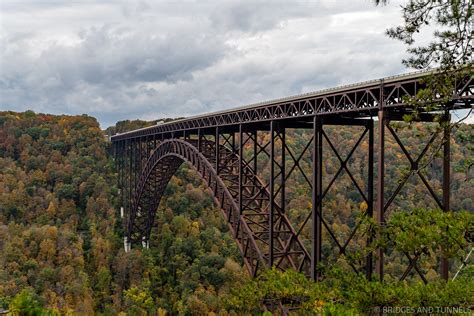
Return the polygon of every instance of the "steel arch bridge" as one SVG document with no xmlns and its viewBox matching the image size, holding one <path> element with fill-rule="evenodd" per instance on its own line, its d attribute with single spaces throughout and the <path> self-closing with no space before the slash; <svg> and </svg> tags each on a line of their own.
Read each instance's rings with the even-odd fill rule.
<svg viewBox="0 0 474 316">
<path fill-rule="evenodd" d="M 388 210 L 410 176 L 418 176 L 437 207 L 446 211 L 450 210 L 450 141 L 443 143 L 442 189 L 436 191 L 421 171 L 419 164 L 435 140 L 435 134 L 424 145 L 420 155 L 414 158 L 389 122 L 403 120 L 403 115 L 413 113 L 414 108 L 405 102 L 425 87 L 424 80 L 431 72 L 418 72 L 260 103 L 234 109 L 187 118 L 115 135 L 112 139 L 119 182 L 121 210 L 125 228 L 124 246 L 126 251 L 135 246 L 148 247 L 155 215 L 166 186 L 181 164 L 186 163 L 193 167 L 204 181 L 221 211 L 237 244 L 249 273 L 254 277 L 263 269 L 274 266 L 282 270 L 293 268 L 315 279 L 319 277 L 319 266 L 326 262 L 322 251 L 323 237 L 331 239 L 332 251 L 337 255 L 345 255 L 359 226 L 354 224 L 346 240 L 340 241 L 327 221 L 324 202 L 329 190 L 336 185 L 338 176 L 345 171 L 360 198 L 367 206 L 362 216 L 373 217 L 379 224 L 383 224 Z M 456 83 L 452 96 L 430 112 L 421 113 L 416 119 L 421 122 L 435 122 L 442 112 L 444 120 L 450 120 L 450 110 L 472 108 L 474 89 L 473 76 L 468 76 Z M 288 204 L 286 183 L 291 174 L 300 171 L 311 191 L 311 209 L 298 225 L 290 220 L 286 208 Z M 409 176 L 398 179 L 388 179 L 385 175 L 385 142 L 388 135 L 394 138 L 409 163 Z M 324 127 L 332 125 L 356 127 L 361 131 L 354 146 L 344 156 Z M 375 270 L 382 280 L 384 273 L 386 249 L 377 249 L 376 254 L 369 252 L 359 265 L 349 265 L 355 272 L 365 272 L 369 278 Z M 289 129 L 303 129 L 311 134 L 301 153 L 294 153 L 285 140 Z M 363 148 L 366 156 L 366 169 L 362 185 L 351 170 L 350 159 L 354 152 Z M 335 176 L 326 184 L 323 180 L 323 168 L 328 162 L 323 159 L 323 148 L 332 153 L 339 165 Z M 425 283 L 426 279 L 417 264 L 418 258 L 405 254 L 408 263 L 400 279 L 406 278 L 409 273 L 417 273 Z M 311 155 L 311 173 L 305 172 L 302 167 L 303 155 Z M 440 272 L 444 279 L 448 277 L 448 261 L 440 258 Z M 303 240 L 301 232 L 306 229 L 311 232 L 310 240 Z M 267 159 L 268 170 L 262 170 L 261 159 Z M 387 193 L 386 186 L 390 181 L 395 189 Z M 449 139 L 450 131 L 445 128 L 443 139 Z M 369 243 L 375 237 L 369 234 L 366 238 Z M 374 129 L 378 135 L 375 146 Z"/>
</svg>

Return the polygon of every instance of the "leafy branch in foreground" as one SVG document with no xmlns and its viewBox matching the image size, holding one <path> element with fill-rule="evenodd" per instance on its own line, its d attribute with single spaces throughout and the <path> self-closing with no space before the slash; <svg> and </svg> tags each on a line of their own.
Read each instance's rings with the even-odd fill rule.
<svg viewBox="0 0 474 316">
<path fill-rule="evenodd" d="M 402 62 L 407 66 L 419 69 L 423 69 L 438 64 L 443 68 L 448 69 L 463 65 L 471 61 L 473 46 L 472 37 L 473 39 L 472 20 L 474 3 L 470 0 L 411 0 L 402 6 L 404 24 L 387 30 L 387 35 L 393 38 L 401 41 L 410 46 L 408 49 L 409 57 Z M 415 37 L 423 28 L 431 25 L 436 27 L 433 33 L 433 40 L 425 46 L 411 47 L 416 41 Z"/>
<path fill-rule="evenodd" d="M 450 132 L 471 115 L 472 109 L 464 113 L 463 117 L 456 122 L 450 122 L 449 118 L 445 116 L 446 104 L 455 109 L 452 98 L 463 91 L 459 90 L 465 81 L 473 77 L 473 22 L 472 24 L 474 4 L 473 0 L 410 0 L 401 6 L 402 12 L 403 24 L 386 30 L 386 34 L 391 38 L 401 41 L 407 45 L 408 57 L 401 62 L 408 67 L 416 69 L 438 68 L 425 78 L 425 88 L 420 90 L 415 97 L 407 98 L 403 101 L 413 106 L 414 112 L 404 117 L 407 122 L 412 122 L 418 120 L 421 112 L 434 112 L 438 113 L 437 121 L 441 122 L 438 133 L 446 130 Z M 434 29 L 431 41 L 423 45 L 416 46 L 420 33 L 428 28 Z M 388 4 L 389 0 L 375 0 L 375 5 Z M 437 147 L 438 151 L 450 139 L 444 138 Z"/>
<path fill-rule="evenodd" d="M 467 212 L 444 212 L 440 210 L 419 209 L 415 209 L 409 212 L 400 211 L 392 214 L 385 227 L 379 227 L 381 239 L 377 242 L 382 246 L 390 246 L 402 253 L 417 254 L 423 254 L 433 256 L 438 256 L 441 254 L 447 258 L 453 258 L 462 259 L 471 241 L 471 234 L 474 228 L 474 214 Z"/>
<path fill-rule="evenodd" d="M 408 46 L 407 51 L 409 56 L 401 62 L 408 67 L 418 69 L 438 68 L 440 69 L 426 79 L 427 88 L 422 90 L 412 102 L 429 110 L 434 110 L 436 105 L 445 104 L 452 95 L 459 83 L 468 76 L 472 76 L 473 68 L 472 58 L 473 50 L 473 23 L 472 23 L 474 4 L 471 0 L 411 0 L 402 6 L 403 24 L 389 29 L 385 32 L 389 37 L 403 42 Z M 416 36 L 427 27 L 434 28 L 432 40 L 423 46 L 414 46 L 417 41 Z M 375 0 L 376 4 L 388 2 Z"/>
<path fill-rule="evenodd" d="M 308 314 L 337 315 L 341 314 L 364 315 L 377 315 L 381 307 L 402 307 L 419 308 L 423 307 L 450 308 L 462 308 L 467 311 L 474 302 L 474 280 L 469 273 L 461 273 L 458 279 L 445 282 L 439 279 L 430 282 L 426 285 L 419 280 L 414 279 L 401 282 L 393 279 L 382 282 L 375 280 L 367 280 L 364 274 L 349 273 L 340 266 L 324 271 L 322 279 L 314 283 L 301 274 L 292 270 L 281 272 L 275 268 L 264 273 L 257 278 L 244 283 L 237 284 L 225 298 L 227 309 L 242 313 L 260 313 L 264 308 L 276 309 L 280 302 L 288 308 L 296 307 L 295 314 Z M 471 237 L 474 226 L 474 215 L 467 212 L 444 212 L 440 210 L 415 209 L 409 212 L 398 212 L 393 214 L 384 226 L 378 226 L 369 218 L 360 228 L 367 232 L 374 230 L 379 232 L 380 238 L 367 247 L 373 251 L 378 247 L 390 247 L 400 252 L 419 256 L 423 255 L 435 258 L 441 255 L 450 258 L 462 259 L 472 242 Z"/>
<path fill-rule="evenodd" d="M 379 315 L 383 307 L 408 307 L 415 310 L 425 307 L 442 308 L 448 308 L 469 311 L 473 303 L 474 291 L 474 282 L 472 278 L 462 277 L 453 281 L 446 282 L 435 282 L 425 285 L 420 282 L 413 284 L 408 284 L 404 282 L 390 282 L 368 281 L 364 276 L 346 273 L 334 268 L 325 279 L 317 283 L 310 281 L 299 273 L 292 270 L 282 272 L 275 269 L 267 271 L 257 278 L 244 283 L 239 283 L 232 289 L 232 293 L 225 297 L 226 308 L 239 314 L 259 314 L 268 307 L 274 311 L 279 310 L 276 306 L 272 309 L 268 302 L 282 302 L 285 307 L 291 311 L 290 315 Z"/>
</svg>

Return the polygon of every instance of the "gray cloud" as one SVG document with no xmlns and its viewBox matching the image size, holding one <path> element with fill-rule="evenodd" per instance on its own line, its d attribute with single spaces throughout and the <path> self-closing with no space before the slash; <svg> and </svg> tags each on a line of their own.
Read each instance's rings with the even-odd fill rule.
<svg viewBox="0 0 474 316">
<path fill-rule="evenodd" d="M 398 23 L 400 12 L 396 5 L 378 8 L 370 1 L 337 2 L 327 0 L 290 2 L 192 1 L 179 2 L 161 1 L 94 1 L 2 2 L 0 40 L 0 110 L 22 110 L 31 109 L 41 112 L 77 114 L 86 113 L 97 116 L 103 127 L 122 119 L 171 117 L 197 114 L 269 99 L 404 72 L 400 63 L 404 48 L 383 35 L 385 29 Z"/>
</svg>

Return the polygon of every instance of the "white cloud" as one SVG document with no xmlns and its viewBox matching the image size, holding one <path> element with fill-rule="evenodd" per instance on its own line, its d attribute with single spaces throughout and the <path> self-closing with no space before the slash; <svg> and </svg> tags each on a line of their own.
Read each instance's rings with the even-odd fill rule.
<svg viewBox="0 0 474 316">
<path fill-rule="evenodd" d="M 197 114 L 269 99 L 404 72 L 400 63 L 405 48 L 384 35 L 384 29 L 400 22 L 400 9 L 396 3 L 383 7 L 375 7 L 372 1 L 326 1 L 297 1 L 292 3 L 285 1 L 186 1 L 182 2 L 164 1 L 47 1 L 2 1 L 0 9 L 0 110 L 32 110 L 54 113 L 80 114 L 85 112 L 98 117 L 103 127 L 122 119 L 172 117 Z"/>
</svg>

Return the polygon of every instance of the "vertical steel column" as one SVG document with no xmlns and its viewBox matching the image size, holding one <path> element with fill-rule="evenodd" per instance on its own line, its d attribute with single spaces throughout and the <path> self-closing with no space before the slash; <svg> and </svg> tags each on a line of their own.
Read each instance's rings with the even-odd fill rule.
<svg viewBox="0 0 474 316">
<path fill-rule="evenodd" d="M 201 152 L 201 140 L 202 136 L 201 129 L 198 129 L 198 151 Z"/>
<path fill-rule="evenodd" d="M 120 164 L 121 166 L 120 159 L 120 144 L 121 146 L 120 142 L 118 143 L 112 143 L 112 146 L 114 154 L 115 171 L 117 174 L 117 185 L 120 191 L 121 183 L 121 173 Z"/>
<path fill-rule="evenodd" d="M 118 156 L 119 158 L 118 151 L 118 147 L 117 145 L 112 143 L 112 148 L 113 158 L 114 160 L 115 172 L 119 173 L 119 169 Z M 118 184 L 119 186 L 119 181 Z"/>
<path fill-rule="evenodd" d="M 143 138 L 140 138 L 140 140 L 143 144 L 142 155 L 140 162 L 141 167 L 140 168 L 140 174 L 144 167 L 144 166 L 149 154 L 149 149 L 148 136 L 144 136 Z"/>
<path fill-rule="evenodd" d="M 282 213 L 285 213 L 286 208 L 285 191 L 286 188 L 285 183 L 285 174 L 286 154 L 285 150 L 286 142 L 285 131 L 285 127 L 280 128 L 280 134 L 282 150 L 281 155 L 282 155 L 281 168 L 281 189 L 280 187 L 281 195 L 281 209 Z"/>
<path fill-rule="evenodd" d="M 137 178 L 138 162 L 139 156 L 138 151 L 138 147 L 139 143 L 138 143 L 136 138 L 132 140 L 133 148 L 133 167 L 134 169 L 132 170 L 134 178 L 133 194 L 132 199 L 135 197 L 136 192 L 136 188 L 138 180 Z"/>
<path fill-rule="evenodd" d="M 318 162 L 317 170 L 318 170 L 317 186 L 316 186 L 318 198 L 317 197 L 318 217 L 316 223 L 317 233 L 316 238 L 317 236 L 316 242 L 318 246 L 317 253 L 316 261 L 317 265 L 320 265 L 322 261 L 322 227 L 323 205 L 323 187 L 322 183 L 323 177 L 323 121 L 321 118 L 318 123 L 318 141 L 317 139 L 318 147 L 318 156 L 317 154 Z M 318 271 L 317 276 L 321 275 Z"/>
<path fill-rule="evenodd" d="M 132 228 L 130 219 L 131 211 L 133 187 L 132 184 L 133 159 L 133 143 L 131 138 L 128 142 L 129 142 L 128 148 L 129 148 L 128 152 L 129 164 L 128 172 L 129 178 L 129 192 L 127 202 L 128 215 L 127 222 L 127 243 L 131 243 L 131 230 Z"/>
<path fill-rule="evenodd" d="M 239 204 L 238 202 L 239 210 L 239 215 L 242 215 L 243 211 L 243 177 L 242 173 L 243 165 L 243 139 L 242 124 L 239 124 L 239 170 L 238 179 L 239 183 L 238 187 L 239 193 Z"/>
<path fill-rule="evenodd" d="M 367 215 L 368 219 L 373 217 L 373 209 L 374 205 L 373 196 L 374 190 L 373 186 L 374 182 L 374 121 L 371 119 L 368 126 L 369 130 L 368 167 L 368 172 L 367 187 L 368 193 L 367 197 L 368 201 Z M 373 255 L 371 251 L 367 256 L 366 267 L 366 277 L 369 281 L 372 277 L 373 265 Z M 368 235 L 367 246 L 371 244 L 373 240 L 373 231 L 371 230 Z"/>
<path fill-rule="evenodd" d="M 231 140 L 232 152 L 235 153 L 236 153 L 235 140 L 235 132 L 232 132 L 231 135 L 232 135 Z"/>
<path fill-rule="evenodd" d="M 220 144 L 219 140 L 219 128 L 217 125 L 215 135 L 215 163 L 216 173 L 219 174 L 220 152 L 220 147 L 219 149 Z"/>
<path fill-rule="evenodd" d="M 139 161 L 138 168 L 138 175 L 142 174 L 141 173 L 142 163 L 143 156 L 142 158 L 142 150 L 143 152 L 142 145 L 142 137 L 139 137 L 138 140 L 139 156 L 138 163 Z M 137 182 L 135 187 L 136 188 L 137 186 Z"/>
<path fill-rule="evenodd" d="M 127 197 L 128 191 L 128 180 L 127 176 L 128 162 L 128 152 L 127 141 L 123 139 L 122 150 L 123 157 L 122 166 L 123 170 L 122 179 L 122 186 L 123 200 L 122 204 L 124 208 L 124 212 L 128 211 L 126 207 L 128 199 Z"/>
<path fill-rule="evenodd" d="M 379 134 L 378 145 L 378 163 L 377 186 L 377 223 L 379 226 L 383 226 L 385 222 L 385 217 L 384 188 L 384 175 L 385 167 L 384 169 L 385 157 L 385 129 L 386 119 L 384 115 L 384 111 L 382 109 L 378 111 L 378 130 Z M 384 275 L 384 249 L 378 247 L 377 252 L 377 256 L 376 271 L 379 276 L 380 281 L 383 281 Z"/>
<path fill-rule="evenodd" d="M 253 171 L 256 176 L 257 176 L 258 161 L 258 157 L 257 152 L 258 154 L 257 141 L 257 136 L 258 131 L 256 129 L 253 133 L 253 140 L 254 138 L 253 147 L 253 154 L 254 158 L 253 165 Z"/>
<path fill-rule="evenodd" d="M 119 177 L 120 198 L 120 202 L 121 214 L 123 213 L 124 209 L 124 187 L 125 189 L 124 179 L 125 165 L 124 167 L 125 151 L 125 141 L 120 141 L 119 144 L 120 151 L 119 156 L 120 154 L 119 161 L 119 166 L 120 170 Z"/>
<path fill-rule="evenodd" d="M 121 142 L 117 142 L 119 143 L 112 143 L 112 145 L 115 155 L 115 170 L 117 174 L 117 186 L 119 189 L 119 194 L 122 192 L 120 191 L 121 185 L 121 157 L 120 153 L 121 147 Z M 121 204 L 121 196 L 119 199 L 119 200 Z"/>
<path fill-rule="evenodd" d="M 128 162 L 129 156 L 128 141 L 124 139 L 123 144 L 123 156 L 124 154 L 122 166 L 123 168 L 123 178 L 122 182 L 123 186 L 123 193 L 124 201 L 123 199 L 124 213 L 124 218 L 126 218 L 126 214 L 129 214 L 128 208 L 129 194 L 129 185 L 130 183 L 128 169 L 129 171 L 129 160 Z M 124 226 L 126 222 L 127 221 L 124 221 Z"/>
<path fill-rule="evenodd" d="M 318 117 L 314 115 L 313 126 L 313 135 L 314 137 L 312 175 L 312 233 L 311 270 L 311 277 L 314 281 L 318 280 L 319 274 L 318 269 L 321 262 L 322 230 L 322 223 L 321 219 L 322 213 L 322 144 L 323 137 L 322 130 L 322 120 Z"/>
<path fill-rule="evenodd" d="M 145 137 L 146 143 L 146 157 L 145 157 L 143 165 L 144 165 L 144 162 L 145 164 L 149 156 L 151 151 L 150 146 L 151 148 L 151 143 L 150 139 L 152 139 L 148 136 Z"/>
<path fill-rule="evenodd" d="M 450 125 L 450 117 L 449 113 L 446 113 L 444 132 L 443 139 L 444 142 L 443 147 L 443 212 L 450 212 Z M 445 257 L 441 257 L 441 275 L 443 279 L 447 281 L 449 277 L 449 260 Z"/>
<path fill-rule="evenodd" d="M 153 177 L 154 188 L 154 192 L 153 197 L 154 195 L 153 202 L 153 208 L 149 211 L 152 211 L 152 214 L 156 214 L 156 210 L 158 206 L 158 194 L 156 194 L 157 189 L 158 185 L 158 178 L 156 174 L 154 174 Z M 153 134 L 153 149 L 151 153 L 150 154 L 150 158 L 156 148 L 157 148 L 157 134 Z M 152 227 L 148 232 L 147 239 L 148 247 L 150 242 L 151 231 Z M 152 219 L 152 221 L 154 217 L 153 215 Z"/>
<path fill-rule="evenodd" d="M 274 181 L 274 176 L 275 142 L 275 123 L 273 119 L 270 123 L 270 140 L 271 144 L 270 153 L 270 179 L 269 188 L 270 192 L 269 209 L 269 266 L 271 268 L 274 262 L 274 194 L 275 190 Z"/>
<path fill-rule="evenodd" d="M 128 177 L 128 173 L 127 171 L 129 166 L 128 159 L 128 142 L 125 138 L 124 143 L 123 151 L 124 157 L 123 163 L 122 165 L 124 170 L 123 179 L 123 186 L 124 202 L 123 200 L 124 211 L 127 215 L 128 210 L 127 206 L 128 202 L 128 198 L 129 188 L 128 189 L 129 182 Z M 126 222 L 125 220 L 123 224 Z"/>
<path fill-rule="evenodd" d="M 148 145 L 149 147 L 146 159 L 145 163 L 147 161 L 151 154 L 154 148 L 155 144 L 155 136 L 153 135 L 154 136 L 150 136 L 148 141 Z"/>
</svg>

